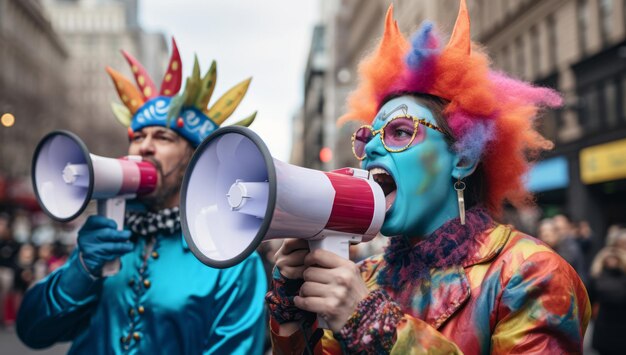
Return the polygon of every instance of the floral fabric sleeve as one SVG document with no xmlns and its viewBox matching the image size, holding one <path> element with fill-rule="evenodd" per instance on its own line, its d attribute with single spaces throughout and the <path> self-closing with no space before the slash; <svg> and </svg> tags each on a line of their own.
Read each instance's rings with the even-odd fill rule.
<svg viewBox="0 0 626 355">
<path fill-rule="evenodd" d="M 339 332 L 335 333 L 335 337 L 343 346 L 348 353 L 372 353 L 376 354 L 389 353 L 396 339 L 396 328 L 403 314 L 399 307 L 391 300 L 385 291 L 381 290 L 374 290 L 356 306 L 357 308 L 352 316 Z"/>
<path fill-rule="evenodd" d="M 403 354 L 414 353 L 419 354 L 433 352 L 451 354 L 457 354 L 461 353 L 455 344 L 426 323 L 403 313 L 398 305 L 382 290 L 373 290 L 366 298 L 361 301 L 353 315 L 339 332 L 334 334 L 336 340 L 341 343 L 345 353 L 374 354 L 387 354 L 392 353 Z"/>
<path fill-rule="evenodd" d="M 268 305 L 270 315 L 278 324 L 282 324 L 288 322 L 306 320 L 312 323 L 315 319 L 315 314 L 298 309 L 294 303 L 294 298 L 298 293 L 300 288 L 304 281 L 301 278 L 296 280 L 287 278 L 282 275 L 278 267 L 274 267 L 272 275 L 272 283 L 270 291 L 266 295 L 266 301 Z"/>
<path fill-rule="evenodd" d="M 274 354 L 302 354 L 305 348 L 307 353 L 322 353 L 322 346 L 320 340 L 323 332 L 322 329 L 315 329 L 316 314 L 296 308 L 294 302 L 294 298 L 298 293 L 300 288 L 304 281 L 300 279 L 288 279 L 281 274 L 279 268 L 275 266 L 272 275 L 272 283 L 270 291 L 266 295 L 266 300 L 269 309 L 272 346 Z M 279 331 L 280 325 L 289 322 L 300 322 L 300 330 L 289 336 L 280 336 Z"/>
<path fill-rule="evenodd" d="M 453 354 L 462 354 L 456 344 L 422 320 L 403 314 L 399 307 L 382 291 L 377 290 L 370 293 L 359 305 L 353 316 L 339 332 L 335 333 L 326 330 L 322 339 L 316 344 L 309 344 L 315 354 L 425 354 L 430 353 Z M 302 331 L 296 332 L 290 336 L 284 337 L 278 335 L 278 323 L 274 319 L 271 323 L 271 335 L 274 354 L 302 354 L 306 346 L 305 336 Z"/>
</svg>

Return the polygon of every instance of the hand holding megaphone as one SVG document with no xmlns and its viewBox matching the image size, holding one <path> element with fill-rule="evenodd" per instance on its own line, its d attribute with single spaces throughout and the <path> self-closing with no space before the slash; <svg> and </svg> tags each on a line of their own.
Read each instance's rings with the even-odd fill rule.
<svg viewBox="0 0 626 355">
<path fill-rule="evenodd" d="M 333 172 L 323 172 L 287 164 L 272 158 L 263 141 L 250 129 L 232 126 L 219 129 L 204 141 L 197 148 L 186 171 L 181 190 L 181 225 L 185 239 L 191 250 L 198 259 L 209 266 L 220 268 L 230 267 L 244 260 L 265 240 L 284 238 L 296 238 L 307 240 L 311 250 L 325 249 L 348 260 L 350 243 L 368 241 L 375 237 L 383 224 L 385 212 L 385 196 L 380 186 L 372 179 L 367 171 L 349 168 Z"/>
<path fill-rule="evenodd" d="M 103 275 L 106 267 L 123 255 L 133 250 L 133 245 L 129 240 L 132 232 L 125 230 L 118 230 L 116 222 L 111 219 L 98 215 L 91 215 L 87 220 L 78 233 L 77 243 L 80 254 L 79 257 L 83 265 L 91 275 L 98 276 Z"/>
<path fill-rule="evenodd" d="M 157 182 L 157 169 L 150 163 L 141 161 L 141 157 L 131 156 L 118 159 L 108 158 L 90 154 L 82 140 L 71 132 L 63 131 L 54 131 L 45 136 L 39 143 L 35 151 L 32 163 L 32 181 L 37 201 L 47 215 L 56 221 L 65 222 L 73 220 L 83 212 L 91 199 L 97 200 L 98 215 L 114 220 L 119 232 L 123 229 L 126 199 L 133 198 L 137 195 L 150 193 L 155 189 Z M 119 259 L 105 264 L 102 268 L 102 276 L 114 275 L 119 269 Z"/>
<path fill-rule="evenodd" d="M 311 252 L 306 241 L 299 239 L 285 239 L 275 255 L 276 264 L 272 274 L 273 280 L 272 287 L 266 297 L 271 314 L 284 329 L 285 334 L 289 334 L 301 327 L 300 320 L 307 319 L 307 312 L 318 313 L 319 317 L 320 327 L 328 328 L 338 332 L 354 312 L 359 302 L 365 298 L 369 292 L 362 278 L 359 267 L 352 261 L 341 257 L 331 252 L 321 249 Z"/>
</svg>

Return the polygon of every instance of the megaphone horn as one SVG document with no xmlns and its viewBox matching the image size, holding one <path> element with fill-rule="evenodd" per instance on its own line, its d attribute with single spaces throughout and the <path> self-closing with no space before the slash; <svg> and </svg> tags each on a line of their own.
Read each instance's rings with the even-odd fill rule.
<svg viewBox="0 0 626 355">
<path fill-rule="evenodd" d="M 299 238 L 309 240 L 312 248 L 322 247 L 347 258 L 349 243 L 373 239 L 384 222 L 385 200 L 381 187 L 371 179 L 367 171 L 349 168 L 334 172 L 323 172 L 287 164 L 272 158 L 263 141 L 249 128 L 232 126 L 219 129 L 199 145 L 193 156 L 184 177 L 181 192 L 181 225 L 186 242 L 197 258 L 211 267 L 224 268 L 236 265 L 252 253 L 263 240 L 282 238 Z"/>
<path fill-rule="evenodd" d="M 32 181 L 37 201 L 47 215 L 56 221 L 65 222 L 75 219 L 84 211 L 91 199 L 97 199 L 98 214 L 115 220 L 120 231 L 124 226 L 125 199 L 140 194 L 147 194 L 155 189 L 157 182 L 157 169 L 150 163 L 141 161 L 141 157 L 131 156 L 118 159 L 108 158 L 90 154 L 82 140 L 73 133 L 66 131 L 54 131 L 43 137 L 36 148 L 32 162 Z M 120 265 L 110 264 L 102 272 L 106 276 L 116 272 Z"/>
</svg>

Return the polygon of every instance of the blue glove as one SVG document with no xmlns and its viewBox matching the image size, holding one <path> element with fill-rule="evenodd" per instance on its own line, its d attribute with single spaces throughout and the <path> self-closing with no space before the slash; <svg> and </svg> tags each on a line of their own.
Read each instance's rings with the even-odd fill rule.
<svg viewBox="0 0 626 355">
<path fill-rule="evenodd" d="M 79 256 L 88 272 L 95 277 L 100 277 L 102 274 L 102 269 L 105 263 L 112 261 L 121 256 L 129 252 L 133 249 L 133 244 L 129 240 L 132 232 L 127 230 L 122 231 L 118 231 L 116 222 L 103 216 L 91 215 L 87 220 L 78 233 L 78 242 Z"/>
</svg>

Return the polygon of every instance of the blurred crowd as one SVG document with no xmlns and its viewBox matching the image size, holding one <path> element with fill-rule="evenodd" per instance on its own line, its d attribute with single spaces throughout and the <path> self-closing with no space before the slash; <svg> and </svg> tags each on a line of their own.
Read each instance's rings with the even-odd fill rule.
<svg viewBox="0 0 626 355">
<path fill-rule="evenodd" d="M 577 272 L 585 284 L 589 295 L 593 310 L 592 321 L 594 325 L 592 345 L 600 354 L 622 354 L 626 346 L 626 291 L 626 226 L 620 225 L 614 225 L 609 228 L 605 240 L 605 244 L 594 257 L 591 246 L 594 238 L 593 232 L 586 221 L 573 222 L 566 216 L 561 214 L 540 221 L 538 229 L 538 237 L 563 257 Z"/>
<path fill-rule="evenodd" d="M 32 213 L 25 211 L 19 210 L 11 215 L 0 212 L 0 327 L 12 326 L 23 295 L 30 285 L 41 279 L 57 268 L 64 264 L 75 243 L 75 238 L 72 234 L 71 225 L 54 225 L 43 213 Z"/>
</svg>

